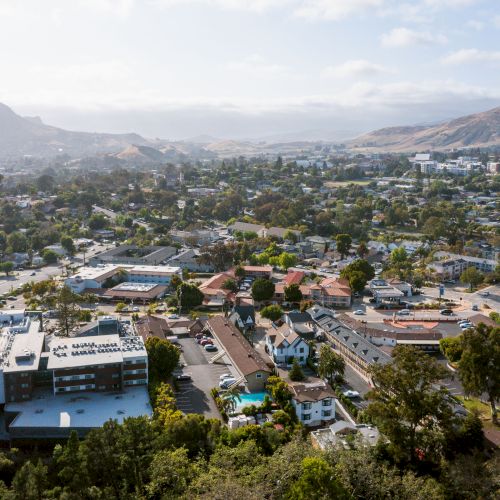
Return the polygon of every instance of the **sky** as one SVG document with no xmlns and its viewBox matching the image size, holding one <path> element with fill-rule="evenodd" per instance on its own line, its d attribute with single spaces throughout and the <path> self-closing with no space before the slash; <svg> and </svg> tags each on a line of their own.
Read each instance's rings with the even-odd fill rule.
<svg viewBox="0 0 500 500">
<path fill-rule="evenodd" d="M 500 0 L 257 0 L 0 0 L 0 101 L 24 116 L 39 116 L 47 123 L 69 129 L 105 132 L 136 132 L 150 138 L 183 139 L 204 134 L 223 139 L 291 140 L 296 139 L 340 139 L 385 126 L 431 123 L 500 106 Z"/>
</svg>

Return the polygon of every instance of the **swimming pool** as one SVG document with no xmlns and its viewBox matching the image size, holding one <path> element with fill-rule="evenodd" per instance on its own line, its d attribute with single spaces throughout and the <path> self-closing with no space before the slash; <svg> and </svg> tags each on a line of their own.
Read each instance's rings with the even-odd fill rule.
<svg viewBox="0 0 500 500">
<path fill-rule="evenodd" d="M 237 410 L 241 409 L 246 406 L 252 405 L 259 406 L 262 404 L 267 393 L 263 391 L 264 392 L 248 393 L 241 393 L 240 395 L 241 401 L 236 400 L 237 404 Z"/>
</svg>

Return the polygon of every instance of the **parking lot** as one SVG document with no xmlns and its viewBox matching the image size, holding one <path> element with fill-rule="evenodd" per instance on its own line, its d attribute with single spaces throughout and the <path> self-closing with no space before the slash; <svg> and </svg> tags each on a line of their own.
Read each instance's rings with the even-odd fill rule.
<svg viewBox="0 0 500 500">
<path fill-rule="evenodd" d="M 231 373 L 235 373 L 233 368 L 227 361 L 225 357 L 213 364 L 209 363 L 210 359 L 219 353 L 217 352 L 208 352 L 192 338 L 179 339 L 182 350 L 181 361 L 187 365 L 182 369 L 182 373 L 191 375 L 191 380 L 177 382 L 178 386 L 178 390 L 176 394 L 177 405 L 178 409 L 185 413 L 198 413 L 203 415 L 208 418 L 221 418 L 210 392 L 213 387 L 219 388 L 220 375 Z"/>
</svg>

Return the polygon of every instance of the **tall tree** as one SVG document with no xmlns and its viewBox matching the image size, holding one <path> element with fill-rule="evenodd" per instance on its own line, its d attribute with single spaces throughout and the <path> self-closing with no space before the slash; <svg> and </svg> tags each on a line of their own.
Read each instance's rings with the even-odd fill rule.
<svg viewBox="0 0 500 500">
<path fill-rule="evenodd" d="M 151 380 L 156 382 L 165 381 L 169 378 L 179 361 L 180 353 L 179 349 L 169 341 L 155 337 L 149 337 L 146 341 L 145 346 L 148 354 L 149 374 Z"/>
<path fill-rule="evenodd" d="M 402 462 L 415 462 L 420 458 L 440 460 L 440 447 L 445 431 L 451 426 L 453 413 L 451 396 L 446 388 L 437 384 L 448 375 L 446 369 L 422 351 L 411 346 L 397 346 L 393 352 L 393 362 L 385 364 L 373 364 L 372 369 L 373 382 L 375 387 L 367 396 L 372 401 L 368 407 L 367 412 L 390 442 L 390 447 L 396 460 Z"/>
<path fill-rule="evenodd" d="M 348 254 L 351 247 L 352 241 L 352 237 L 348 234 L 338 234 L 336 237 L 336 248 L 337 250 L 341 255 L 342 260 Z"/>
<path fill-rule="evenodd" d="M 466 393 L 478 396 L 484 393 L 488 394 L 488 398 L 491 408 L 492 421 L 498 424 L 496 402 L 500 396 L 500 327 L 493 327 L 480 323 L 476 328 L 467 330 L 462 335 L 462 339 L 461 346 L 463 350 L 459 365 L 459 375 L 463 386 Z"/>
<path fill-rule="evenodd" d="M 71 330 L 76 324 L 78 319 L 79 311 L 77 304 L 77 295 L 73 293 L 69 287 L 63 286 L 57 294 L 56 303 L 56 308 L 58 320 L 58 324 L 64 336 L 68 336 Z"/>
<path fill-rule="evenodd" d="M 269 300 L 273 297 L 275 290 L 275 286 L 270 280 L 263 278 L 259 278 L 254 281 L 252 288 L 252 297 L 257 301 L 264 301 Z"/>
<path fill-rule="evenodd" d="M 460 281 L 464 283 L 468 283 L 471 291 L 484 280 L 484 275 L 475 268 L 471 266 L 465 270 L 463 272 L 460 277 Z"/>
<path fill-rule="evenodd" d="M 285 287 L 284 289 L 285 301 L 287 302 L 294 303 L 298 303 L 302 301 L 303 297 L 300 287 L 298 284 L 292 284 L 290 285 Z"/>
<path fill-rule="evenodd" d="M 331 347 L 326 344 L 322 344 L 320 350 L 318 369 L 320 376 L 328 379 L 331 386 L 337 376 L 343 377 L 345 369 L 345 363 L 343 358 L 336 353 L 334 351 Z"/>
</svg>

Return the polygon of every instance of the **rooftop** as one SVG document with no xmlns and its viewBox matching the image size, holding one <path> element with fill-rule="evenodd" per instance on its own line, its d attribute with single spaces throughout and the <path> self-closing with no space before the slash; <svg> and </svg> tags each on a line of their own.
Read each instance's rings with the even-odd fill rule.
<svg viewBox="0 0 500 500">
<path fill-rule="evenodd" d="M 323 382 L 318 383 L 304 384 L 294 384 L 289 386 L 290 390 L 292 394 L 292 398 L 299 403 L 319 401 L 328 398 L 334 398 L 335 394 L 332 389 Z"/>
<path fill-rule="evenodd" d="M 146 357 L 147 355 L 142 338 L 138 336 L 124 337 L 116 335 L 103 335 L 78 338 L 53 338 L 50 342 L 50 349 L 47 369 L 62 369 L 101 364 L 111 364 L 123 362 L 124 358 L 141 357 Z"/>
<path fill-rule="evenodd" d="M 62 394 L 54 395 L 50 392 L 41 392 L 30 401 L 6 404 L 5 410 L 9 412 L 20 412 L 10 425 L 10 428 L 29 428 L 33 429 L 42 428 L 49 429 L 94 428 L 101 427 L 107 420 L 112 419 L 116 420 L 121 424 L 126 417 L 152 416 L 147 387 L 130 387 L 125 391 L 118 393 L 88 392 L 81 394 Z"/>
</svg>

